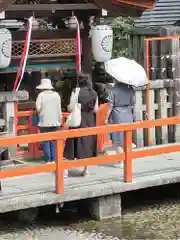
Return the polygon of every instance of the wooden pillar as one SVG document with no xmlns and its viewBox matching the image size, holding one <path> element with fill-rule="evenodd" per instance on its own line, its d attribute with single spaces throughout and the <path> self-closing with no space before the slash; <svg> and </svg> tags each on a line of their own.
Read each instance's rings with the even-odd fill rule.
<svg viewBox="0 0 180 240">
<path fill-rule="evenodd" d="M 29 96 L 28 92 L 24 91 L 18 91 L 16 92 L 0 92 L 0 103 L 4 105 L 3 110 L 3 117 L 5 121 L 6 125 L 6 129 L 5 129 L 8 135 L 12 136 L 16 136 L 17 130 L 18 129 L 15 129 L 18 119 L 16 107 L 16 105 L 15 103 L 19 101 L 24 101 L 28 99 L 29 97 Z M 16 146 L 10 146 L 8 147 L 10 156 L 10 158 L 14 158 L 15 156 L 16 150 Z"/>
<path fill-rule="evenodd" d="M 176 116 L 180 116 L 180 93 L 179 95 L 180 89 L 180 67 L 179 69 L 180 63 L 180 58 L 179 60 L 180 54 L 179 50 L 180 48 L 179 40 L 178 38 L 176 39 L 169 40 L 171 41 L 172 51 L 172 74 L 174 85 L 173 97 L 174 99 L 174 115 Z M 175 142 L 180 142 L 180 124 L 176 124 L 174 130 L 175 136 Z M 179 35 L 179 28 L 177 27 L 173 27 L 175 28 L 170 28 L 168 32 L 168 35 Z"/>
<path fill-rule="evenodd" d="M 89 18 L 85 18 L 87 19 L 84 19 L 83 24 L 84 22 L 84 28 L 82 36 L 82 49 L 83 63 L 82 68 L 83 72 L 88 73 L 91 75 L 92 75 L 92 55 L 91 44 L 91 40 L 89 36 L 90 27 L 89 26 Z"/>
</svg>

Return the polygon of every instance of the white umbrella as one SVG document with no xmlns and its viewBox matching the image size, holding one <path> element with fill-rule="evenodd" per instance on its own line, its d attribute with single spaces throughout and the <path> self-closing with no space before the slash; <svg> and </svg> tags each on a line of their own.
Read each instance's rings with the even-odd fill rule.
<svg viewBox="0 0 180 240">
<path fill-rule="evenodd" d="M 119 82 L 120 82 L 137 87 L 143 86 L 147 84 L 147 78 L 145 70 L 142 66 L 135 61 L 122 57 L 118 57 L 120 58 L 108 60 L 104 63 L 105 67 L 105 71 Z"/>
</svg>

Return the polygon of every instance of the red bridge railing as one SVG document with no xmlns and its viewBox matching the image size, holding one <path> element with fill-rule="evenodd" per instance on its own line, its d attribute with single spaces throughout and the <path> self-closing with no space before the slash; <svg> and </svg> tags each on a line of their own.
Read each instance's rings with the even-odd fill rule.
<svg viewBox="0 0 180 240">
<path fill-rule="evenodd" d="M 33 110 L 26 110 L 20 111 L 18 110 L 18 106 L 19 105 L 15 104 L 15 136 L 17 136 L 27 134 L 35 134 L 39 133 L 39 131 L 38 127 L 34 126 L 32 122 L 32 119 L 35 113 Z M 33 158 L 37 158 L 41 156 L 42 156 L 42 152 L 40 148 L 40 144 L 39 142 L 37 143 L 29 143 L 28 146 L 22 147 L 19 146 L 21 145 L 17 145 L 17 150 L 16 152 L 18 157 Z M 99 126 L 103 126 L 105 121 L 105 118 L 107 110 L 107 105 L 105 104 L 100 106 L 98 113 L 96 115 L 96 125 Z M 98 135 L 97 147 L 98 151 L 101 151 L 104 145 L 106 145 L 110 143 L 108 139 L 108 135 L 104 135 Z M 63 112 L 63 116 L 62 123 L 64 124 L 65 121 L 69 113 L 65 112 Z M 25 123 L 21 124 L 19 122 L 20 118 L 21 119 L 25 117 Z"/>
<path fill-rule="evenodd" d="M 0 171 L 0 179 L 41 173 L 48 172 L 56 172 L 56 193 L 61 195 L 64 191 L 64 180 L 63 175 L 64 169 L 69 169 L 78 167 L 82 167 L 91 165 L 95 165 L 119 161 L 120 160 L 124 161 L 124 182 L 132 182 L 132 175 L 133 171 L 132 166 L 132 161 L 142 157 L 149 156 L 158 155 L 167 153 L 180 151 L 180 144 L 174 144 L 163 146 L 156 146 L 146 149 L 132 149 L 132 131 L 142 128 L 149 128 L 161 126 L 163 125 L 180 124 L 180 117 L 173 117 L 169 118 L 156 120 L 142 121 L 130 124 L 124 124 L 103 126 L 90 128 L 86 128 L 71 130 L 66 130 L 48 133 L 31 134 L 22 136 L 0 138 L 0 146 L 7 146 L 21 144 L 26 143 L 30 144 L 43 141 L 47 141 L 51 140 L 56 141 L 56 163 L 52 164 L 43 164 L 39 166 L 22 168 L 17 168 L 8 170 L 4 170 Z M 71 161 L 65 160 L 63 159 L 64 143 L 67 138 L 72 138 L 91 135 L 104 135 L 111 132 L 124 132 L 124 152 L 118 155 L 102 156 Z"/>
</svg>

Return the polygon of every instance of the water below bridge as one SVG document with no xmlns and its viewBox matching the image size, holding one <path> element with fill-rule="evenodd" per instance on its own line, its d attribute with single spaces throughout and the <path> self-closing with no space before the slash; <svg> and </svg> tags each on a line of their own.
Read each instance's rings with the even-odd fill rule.
<svg viewBox="0 0 180 240">
<path fill-rule="evenodd" d="M 179 229 L 180 223 L 180 183 L 170 185 L 161 187 L 150 188 L 129 193 L 124 193 L 122 200 L 123 211 L 121 219 L 114 219 L 103 221 L 95 221 L 91 220 L 82 202 L 68 203 L 59 214 L 55 214 L 55 207 L 53 206 L 42 208 L 39 216 L 35 223 L 26 223 L 21 221 L 17 222 L 16 215 L 12 213 L 0 215 L 1 216 L 0 225 L 0 240 L 51 240 L 49 239 L 58 240 L 93 240 L 144 239 L 180 239 L 180 233 Z"/>
</svg>

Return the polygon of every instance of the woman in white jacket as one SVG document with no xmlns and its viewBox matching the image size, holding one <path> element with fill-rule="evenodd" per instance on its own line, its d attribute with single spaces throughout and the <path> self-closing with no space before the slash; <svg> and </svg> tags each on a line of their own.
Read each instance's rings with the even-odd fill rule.
<svg viewBox="0 0 180 240">
<path fill-rule="evenodd" d="M 59 94 L 55 91 L 49 78 L 43 78 L 45 79 L 41 79 L 41 84 L 36 87 L 36 89 L 41 90 L 41 91 L 37 97 L 36 102 L 36 110 L 39 118 L 39 122 L 38 124 L 41 133 L 57 131 L 60 128 L 61 124 L 62 115 L 61 104 L 61 99 Z M 47 163 L 53 163 L 55 160 L 55 141 L 47 141 L 41 143 L 45 161 Z M 67 175 L 67 173 L 64 174 Z"/>
</svg>

